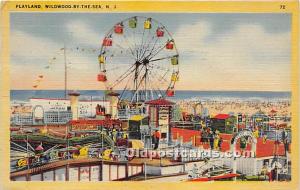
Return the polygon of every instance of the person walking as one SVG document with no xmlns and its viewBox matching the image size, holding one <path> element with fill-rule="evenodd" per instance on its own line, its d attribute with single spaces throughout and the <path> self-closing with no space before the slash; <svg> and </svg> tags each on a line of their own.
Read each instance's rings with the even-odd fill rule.
<svg viewBox="0 0 300 190">
<path fill-rule="evenodd" d="M 268 170 L 267 164 L 264 164 L 261 170 L 261 175 L 263 175 L 265 182 L 266 180 L 266 178 Z"/>
<path fill-rule="evenodd" d="M 159 131 L 157 129 L 154 134 L 155 140 L 155 144 L 154 148 L 155 150 L 159 147 L 159 143 L 161 136 Z"/>
<path fill-rule="evenodd" d="M 289 150 L 289 145 L 288 134 L 285 128 L 284 129 L 282 132 L 282 139 L 284 146 L 285 151 L 285 155 L 286 157 Z"/>
<path fill-rule="evenodd" d="M 223 138 L 221 136 L 218 143 L 218 150 L 221 150 L 221 147 L 223 142 Z"/>
<path fill-rule="evenodd" d="M 286 162 L 285 164 L 282 168 L 280 174 L 281 178 L 280 176 L 280 180 L 287 181 L 288 179 L 288 165 Z"/>
<path fill-rule="evenodd" d="M 214 136 L 212 131 L 210 131 L 208 138 L 209 136 L 210 147 L 212 151 L 214 147 Z"/>
<path fill-rule="evenodd" d="M 215 132 L 214 140 L 213 144 L 214 142 L 214 149 L 217 150 L 218 150 L 219 141 L 220 135 L 219 137 L 219 132 L 217 129 Z"/>
</svg>

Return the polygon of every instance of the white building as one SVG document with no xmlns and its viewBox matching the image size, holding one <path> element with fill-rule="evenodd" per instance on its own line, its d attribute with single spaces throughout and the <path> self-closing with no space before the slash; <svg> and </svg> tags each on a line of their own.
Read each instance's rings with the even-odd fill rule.
<svg viewBox="0 0 300 190">
<path fill-rule="evenodd" d="M 30 104 L 30 106 L 31 104 L 33 109 L 32 111 L 34 112 L 35 108 L 37 112 L 40 107 L 44 112 L 55 111 L 70 111 L 70 100 L 68 99 L 64 99 L 44 98 L 31 98 L 30 100 L 29 98 Z M 96 114 L 96 109 L 97 105 L 99 105 L 103 107 L 105 107 L 106 113 L 110 113 L 110 105 L 109 101 L 99 100 L 79 100 L 79 116 L 80 118 L 89 117 L 94 117 Z"/>
</svg>

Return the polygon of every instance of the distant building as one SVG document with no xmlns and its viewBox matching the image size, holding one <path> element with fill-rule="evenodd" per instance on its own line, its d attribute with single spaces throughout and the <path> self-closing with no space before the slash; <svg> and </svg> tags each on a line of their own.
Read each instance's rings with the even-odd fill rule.
<svg viewBox="0 0 300 190">
<path fill-rule="evenodd" d="M 44 123 L 47 124 L 64 124 L 70 121 L 71 119 L 72 121 L 72 113 L 69 111 L 64 111 L 58 112 L 52 111 L 50 112 L 45 112 L 44 117 Z"/>
<path fill-rule="evenodd" d="M 44 113 L 42 118 L 36 118 L 33 113 L 28 113 L 22 114 L 18 113 L 16 114 L 12 114 L 11 119 L 11 124 L 14 125 L 33 125 L 52 124 L 65 124 L 71 120 L 72 120 L 72 113 L 69 111 L 49 111 Z"/>
<path fill-rule="evenodd" d="M 65 124 L 71 120 L 72 120 L 72 114 L 70 104 L 70 99 L 42 98 L 31 98 L 28 102 L 24 103 L 24 102 L 17 104 L 15 101 L 11 106 L 11 125 L 30 125 L 51 124 Z M 110 110 L 110 104 L 108 101 L 98 100 L 90 100 L 80 100 L 78 107 L 78 114 L 79 118 L 88 118 L 95 117 L 97 113 L 96 108 L 100 106 L 104 108 L 108 114 Z"/>
<path fill-rule="evenodd" d="M 11 117 L 11 124 L 18 125 L 32 125 L 33 123 L 33 117 L 32 113 L 24 113 L 22 114 L 12 114 Z"/>
<path fill-rule="evenodd" d="M 42 106 L 45 112 L 50 111 L 69 111 L 70 109 L 70 100 L 68 99 L 62 99 L 42 98 L 31 98 L 29 101 L 33 108 L 37 106 Z M 91 100 L 79 100 L 79 108 L 78 112 L 79 118 L 94 117 L 96 114 L 96 109 L 97 105 L 102 105 L 100 106 L 105 107 L 106 112 L 110 114 L 110 105 L 109 101 L 101 100 L 92 100 L 92 97 Z"/>
</svg>

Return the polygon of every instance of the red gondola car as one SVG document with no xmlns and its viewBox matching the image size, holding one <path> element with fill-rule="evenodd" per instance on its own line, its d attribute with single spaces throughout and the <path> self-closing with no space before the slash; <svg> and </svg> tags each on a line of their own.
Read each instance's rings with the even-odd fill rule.
<svg viewBox="0 0 300 190">
<path fill-rule="evenodd" d="M 169 89 L 166 91 L 166 95 L 169 97 L 173 97 L 175 95 L 175 91 L 173 89 Z"/>
<path fill-rule="evenodd" d="M 163 37 L 164 36 L 164 32 L 162 28 L 157 28 L 156 33 L 157 37 Z"/>
<path fill-rule="evenodd" d="M 117 34 L 123 34 L 123 25 L 120 23 L 114 26 L 114 32 Z"/>
<path fill-rule="evenodd" d="M 104 73 L 100 73 L 99 75 L 98 73 L 97 79 L 98 81 L 103 82 L 107 81 L 107 78 L 105 74 Z"/>
<path fill-rule="evenodd" d="M 103 46 L 112 46 L 112 39 L 108 37 L 105 37 L 103 41 Z"/>
<path fill-rule="evenodd" d="M 168 41 L 166 45 L 166 49 L 172 50 L 174 47 L 174 43 L 171 39 L 171 41 Z"/>
</svg>

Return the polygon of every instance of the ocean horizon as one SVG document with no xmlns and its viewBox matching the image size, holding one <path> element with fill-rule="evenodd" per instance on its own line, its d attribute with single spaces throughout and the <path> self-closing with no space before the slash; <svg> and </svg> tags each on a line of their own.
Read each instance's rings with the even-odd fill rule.
<svg viewBox="0 0 300 190">
<path fill-rule="evenodd" d="M 186 99 L 205 100 L 245 100 L 243 101 L 251 100 L 274 101 L 287 100 L 291 100 L 291 92 L 287 91 L 227 91 L 203 91 L 183 90 L 179 90 L 175 92 L 175 97 L 168 97 L 168 99 L 173 100 L 182 100 Z M 10 97 L 11 101 L 27 101 L 31 98 L 65 98 L 65 90 L 10 90 Z M 81 99 L 87 99 L 103 97 L 104 95 L 104 90 L 78 90 L 81 95 Z M 121 93 L 121 90 L 115 90 Z"/>
</svg>

